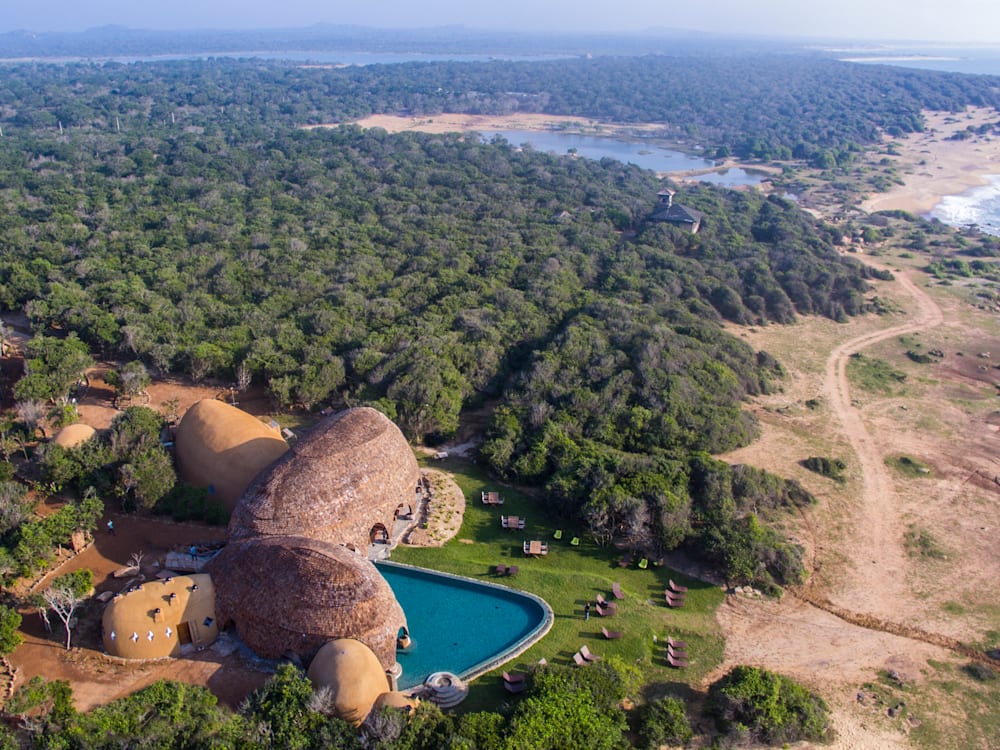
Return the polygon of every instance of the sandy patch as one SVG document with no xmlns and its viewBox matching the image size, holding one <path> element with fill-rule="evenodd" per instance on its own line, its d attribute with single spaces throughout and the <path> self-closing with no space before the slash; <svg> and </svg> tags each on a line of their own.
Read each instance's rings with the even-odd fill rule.
<svg viewBox="0 0 1000 750">
<path fill-rule="evenodd" d="M 421 521 L 408 533 L 405 543 L 410 546 L 433 547 L 442 546 L 456 535 L 461 527 L 465 509 L 465 495 L 449 473 L 435 469 L 424 469 L 423 474 L 429 484 L 430 492 L 424 504 Z"/>
<path fill-rule="evenodd" d="M 963 140 L 947 140 L 950 136 L 971 126 L 975 127 L 1000 121 L 1000 114 L 989 108 L 971 108 L 964 113 L 956 115 L 940 112 L 925 112 L 926 132 L 911 134 L 903 138 L 885 138 L 886 143 L 893 142 L 899 144 L 897 161 L 904 184 L 868 198 L 861 205 L 865 211 L 902 210 L 920 215 L 929 212 L 946 196 L 960 194 L 972 188 L 988 184 L 985 175 L 1000 174 L 1000 138 L 993 136 L 976 136 Z"/>
<path fill-rule="evenodd" d="M 392 115 L 374 115 L 358 120 L 353 123 L 364 128 L 380 127 L 392 133 L 408 131 L 435 133 L 505 130 L 528 130 L 537 131 L 554 130 L 610 135 L 627 130 L 631 132 L 662 129 L 662 125 L 651 124 L 641 125 L 622 125 L 602 122 L 585 118 L 529 113 L 519 113 L 508 115 L 475 115 L 455 113 L 443 113 L 428 117 L 415 117 Z M 306 129 L 337 127 L 340 123 L 302 126 Z"/>
</svg>

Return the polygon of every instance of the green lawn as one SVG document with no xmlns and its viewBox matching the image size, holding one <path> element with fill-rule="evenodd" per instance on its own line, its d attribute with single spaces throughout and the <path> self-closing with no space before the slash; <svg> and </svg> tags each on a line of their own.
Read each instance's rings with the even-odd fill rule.
<svg viewBox="0 0 1000 750">
<path fill-rule="evenodd" d="M 495 582 L 534 593 L 548 602 L 556 615 L 550 634 L 504 668 L 523 671 L 544 657 L 549 663 L 572 664 L 572 654 L 583 644 L 601 656 L 614 656 L 639 667 L 653 696 L 678 683 L 695 683 L 722 660 L 724 642 L 713 613 L 725 596 L 719 588 L 689 579 L 661 566 L 619 568 L 621 550 L 600 546 L 574 526 L 562 524 L 543 510 L 539 503 L 525 494 L 493 482 L 477 467 L 460 459 L 447 459 L 432 466 L 452 473 L 467 498 L 466 513 L 459 534 L 442 548 L 396 548 L 391 560 Z M 496 672 L 476 680 L 463 710 L 489 710 L 508 698 Z M 584 604 L 599 594 L 612 600 L 611 583 L 619 582 L 625 594 L 615 617 L 601 618 L 592 610 L 590 621 L 584 621 Z M 671 669 L 665 662 L 663 639 L 668 635 L 689 642 L 690 667 L 682 670 Z M 664 602 L 663 592 L 669 578 L 691 588 L 682 609 L 669 609 Z M 521 543 L 527 539 L 547 540 L 550 550 L 546 557 L 532 558 L 524 556 Z M 528 522 L 524 531 L 507 531 L 500 526 L 500 514 L 524 516 Z M 479 502 L 482 489 L 499 489 L 505 500 L 504 506 L 488 507 Z M 492 572 L 496 563 L 519 565 L 518 576 L 499 578 Z M 601 625 L 625 632 L 622 640 L 604 641 Z M 555 529 L 564 528 L 562 541 L 552 539 Z M 569 545 L 574 534 L 582 537 L 580 547 Z"/>
</svg>

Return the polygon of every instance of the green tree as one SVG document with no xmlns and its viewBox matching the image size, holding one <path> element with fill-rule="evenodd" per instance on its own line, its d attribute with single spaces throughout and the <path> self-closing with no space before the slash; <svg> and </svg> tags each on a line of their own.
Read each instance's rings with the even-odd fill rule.
<svg viewBox="0 0 1000 750">
<path fill-rule="evenodd" d="M 245 711 L 252 719 L 265 725 L 271 740 L 271 747 L 292 750 L 302 750 L 313 747 L 312 734 L 323 722 L 323 716 L 309 710 L 309 701 L 312 694 L 312 685 L 295 666 L 287 663 L 281 665 L 265 686 L 256 691 L 247 699 Z"/>
<path fill-rule="evenodd" d="M 678 698 L 668 696 L 650 702 L 641 709 L 640 716 L 639 732 L 646 746 L 651 750 L 655 750 L 663 745 L 684 746 L 695 736 L 687 717 L 684 702 Z"/>
<path fill-rule="evenodd" d="M 15 397 L 21 400 L 31 399 L 65 403 L 73 386 L 84 380 L 86 370 L 94 364 L 87 345 L 71 332 L 65 339 L 41 335 L 33 338 L 26 345 L 25 375 L 14 387 Z"/>
<path fill-rule="evenodd" d="M 23 639 L 19 631 L 22 619 L 21 615 L 15 610 L 4 605 L 0 605 L 0 655 L 6 655 L 12 652 L 21 643 Z"/>
<path fill-rule="evenodd" d="M 720 728 L 728 734 L 737 736 L 748 735 L 750 739 L 772 745 L 807 740 L 819 741 L 830 739 L 832 732 L 828 708 L 822 699 L 791 679 L 760 668 L 744 666 L 737 666 L 710 686 L 707 707 L 707 712 L 715 717 Z"/>
</svg>

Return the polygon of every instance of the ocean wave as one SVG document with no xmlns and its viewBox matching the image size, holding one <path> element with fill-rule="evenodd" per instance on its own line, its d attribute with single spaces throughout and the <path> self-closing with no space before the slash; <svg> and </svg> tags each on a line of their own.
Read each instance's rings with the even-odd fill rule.
<svg viewBox="0 0 1000 750">
<path fill-rule="evenodd" d="M 960 227 L 975 225 L 985 232 L 1000 237 L 1000 175 L 986 175 L 989 184 L 974 188 L 959 195 L 946 197 L 928 214 L 951 226 Z"/>
</svg>

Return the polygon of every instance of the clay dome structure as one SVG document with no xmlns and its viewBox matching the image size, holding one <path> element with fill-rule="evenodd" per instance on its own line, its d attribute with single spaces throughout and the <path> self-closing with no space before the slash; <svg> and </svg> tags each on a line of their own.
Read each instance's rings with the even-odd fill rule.
<svg viewBox="0 0 1000 750">
<path fill-rule="evenodd" d="M 175 456 L 179 475 L 186 482 L 197 487 L 208 487 L 213 495 L 232 511 L 241 495 L 257 474 L 287 452 L 288 445 L 277 429 L 268 426 L 255 417 L 235 407 L 218 400 L 206 399 L 196 403 L 186 412 L 177 428 L 175 436 Z"/>
<path fill-rule="evenodd" d="M 230 542 L 205 568 L 215 582 L 217 610 L 220 628 L 234 622 L 240 638 L 256 653 L 264 658 L 277 658 L 290 653 L 307 660 L 330 639 L 353 638 L 363 643 L 375 654 L 384 671 L 394 666 L 397 634 L 406 624 L 405 615 L 388 584 L 370 561 L 341 545 L 304 537 L 275 536 Z"/>
<path fill-rule="evenodd" d="M 388 543 L 397 510 L 412 504 L 420 475 L 418 466 L 408 443 L 398 427 L 380 412 L 364 406 L 332 415 L 316 426 L 249 486 L 234 511 L 229 526 L 229 536 L 232 541 L 262 536 L 301 536 L 346 545 L 363 553 L 371 543 Z"/>
<path fill-rule="evenodd" d="M 81 423 L 75 423 L 62 428 L 52 439 L 53 443 L 64 448 L 75 448 L 81 445 L 96 435 L 96 430 L 91 426 Z"/>
<path fill-rule="evenodd" d="M 129 659 L 148 659 L 179 655 L 186 644 L 197 649 L 210 644 L 218 637 L 218 625 L 215 612 L 215 591 L 210 577 L 204 574 L 177 576 L 138 583 L 126 592 L 115 596 L 105 609 L 102 616 L 103 643 L 109 655 Z"/>
<path fill-rule="evenodd" d="M 330 692 L 336 716 L 357 726 L 361 724 L 381 697 L 388 694 L 389 682 L 379 660 L 367 646 L 355 639 L 343 638 L 330 641 L 319 650 L 309 666 L 307 676 L 315 688 L 326 687 Z"/>
</svg>

